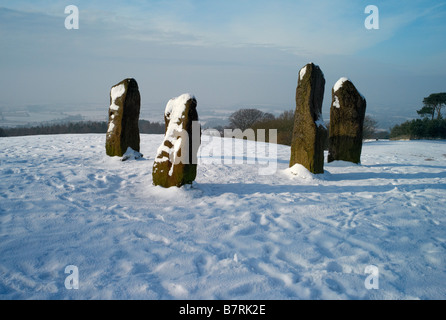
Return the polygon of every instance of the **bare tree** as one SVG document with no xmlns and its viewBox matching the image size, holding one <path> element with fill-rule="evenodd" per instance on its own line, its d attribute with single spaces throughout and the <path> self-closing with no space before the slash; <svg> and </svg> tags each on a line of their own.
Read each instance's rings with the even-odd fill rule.
<svg viewBox="0 0 446 320">
<path fill-rule="evenodd" d="M 371 139 L 375 137 L 377 126 L 377 121 L 372 118 L 371 116 L 367 115 L 366 115 L 364 120 L 363 129 L 363 139 Z"/>
<path fill-rule="evenodd" d="M 240 129 L 244 131 L 249 128 L 250 128 L 256 123 L 260 121 L 274 119 L 274 115 L 269 113 L 265 113 L 259 110 L 255 109 L 240 109 L 230 115 L 229 119 L 230 127 L 233 129 Z"/>
</svg>

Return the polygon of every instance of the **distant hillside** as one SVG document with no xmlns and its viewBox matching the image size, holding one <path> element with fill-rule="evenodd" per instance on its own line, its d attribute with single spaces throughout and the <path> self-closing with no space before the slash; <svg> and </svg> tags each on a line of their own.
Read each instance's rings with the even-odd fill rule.
<svg viewBox="0 0 446 320">
<path fill-rule="evenodd" d="M 43 135 L 54 134 L 73 134 L 96 133 L 107 133 L 107 122 L 84 121 L 84 122 L 61 123 L 57 124 L 43 124 L 36 126 L 26 126 L 11 128 L 0 128 L 0 137 L 15 136 Z M 139 125 L 140 133 L 149 134 L 160 134 L 164 133 L 164 125 L 157 122 L 152 122 L 145 120 L 140 120 Z"/>
</svg>

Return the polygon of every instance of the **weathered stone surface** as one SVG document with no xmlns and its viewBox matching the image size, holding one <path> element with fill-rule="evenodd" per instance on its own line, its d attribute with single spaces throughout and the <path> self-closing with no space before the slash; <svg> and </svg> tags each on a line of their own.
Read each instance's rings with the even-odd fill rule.
<svg viewBox="0 0 446 320">
<path fill-rule="evenodd" d="M 159 148 L 154 162 L 152 174 L 154 185 L 161 186 L 167 188 L 175 186 L 180 187 L 186 184 L 192 184 L 196 177 L 197 169 L 197 154 L 201 141 L 201 129 L 196 108 L 197 104 L 196 98 L 189 94 L 184 94 L 176 98 L 170 100 L 167 104 L 164 116 L 165 120 L 166 131 L 163 142 Z"/>
<path fill-rule="evenodd" d="M 311 63 L 300 69 L 296 97 L 296 105 L 293 134 L 291 148 L 290 168 L 296 164 L 301 164 L 312 173 L 318 174 L 324 172 L 324 140 L 328 134 L 322 118 L 322 107 L 325 85 L 325 79 L 320 67 Z"/>
<path fill-rule="evenodd" d="M 106 136 L 106 154 L 110 156 L 117 156 L 121 157 L 127 151 L 128 147 L 138 152 L 140 151 L 140 137 L 138 124 L 140 111 L 140 95 L 137 82 L 133 79 L 126 79 L 111 88 L 110 95 L 109 117 L 108 128 Z"/>
<path fill-rule="evenodd" d="M 328 162 L 339 160 L 346 161 L 359 164 L 361 158 L 363 134 L 363 127 L 366 109 L 366 100 L 359 92 L 350 80 L 346 78 L 341 78 L 335 85 L 332 90 L 332 105 L 330 111 L 329 142 Z"/>
</svg>

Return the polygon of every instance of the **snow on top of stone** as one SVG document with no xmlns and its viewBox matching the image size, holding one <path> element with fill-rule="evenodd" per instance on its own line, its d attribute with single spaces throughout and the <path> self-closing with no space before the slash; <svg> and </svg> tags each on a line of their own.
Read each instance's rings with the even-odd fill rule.
<svg viewBox="0 0 446 320">
<path fill-rule="evenodd" d="M 181 119 L 182 115 L 185 110 L 187 101 L 194 98 L 193 95 L 189 94 L 190 93 L 185 93 L 178 97 L 170 99 L 167 104 L 166 107 L 165 112 L 165 116 L 170 120 Z"/>
<path fill-rule="evenodd" d="M 116 99 L 122 96 L 125 92 L 125 88 L 124 84 L 120 84 L 111 88 L 111 94 L 110 92 L 112 102 L 109 109 L 117 111 L 119 108 L 115 103 Z"/>
<path fill-rule="evenodd" d="M 333 88 L 333 91 L 336 92 L 343 86 L 344 82 L 349 81 L 351 80 L 347 79 L 349 78 L 343 77 L 336 82 Z M 333 104 L 335 107 L 340 108 L 339 104 L 339 100 L 338 100 L 337 96 L 335 96 L 335 100 Z M 357 88 L 356 89 L 356 90 L 361 97 L 365 100 L 365 98 Z"/>
<path fill-rule="evenodd" d="M 189 92 L 178 97 L 170 99 L 166 105 L 165 114 L 166 118 L 169 119 L 169 124 L 165 134 L 164 141 L 169 141 L 173 146 L 169 148 L 163 143 L 158 149 L 157 154 L 160 155 L 163 151 L 170 155 L 168 159 L 166 157 L 156 158 L 154 162 L 163 162 L 169 160 L 173 165 L 181 162 L 185 159 L 177 159 L 178 152 L 181 147 L 183 138 L 186 138 L 187 133 L 183 131 L 181 120 L 184 116 L 187 101 L 194 98 Z M 173 175 L 173 170 L 174 166 L 172 166 L 169 171 L 169 176 Z M 186 156 L 187 152 L 182 152 L 181 158 Z"/>
<path fill-rule="evenodd" d="M 344 82 L 349 81 L 349 79 L 345 77 L 343 77 L 339 79 L 335 84 L 333 88 L 334 92 L 338 91 L 342 86 L 343 86 Z"/>
<path fill-rule="evenodd" d="M 335 94 L 334 99 L 333 106 L 339 109 L 340 108 L 340 104 L 339 99 Z"/>
<path fill-rule="evenodd" d="M 119 84 L 119 85 L 112 87 L 111 92 L 111 96 L 113 100 L 115 100 L 123 95 L 125 91 L 125 85 L 123 84 Z"/>
<path fill-rule="evenodd" d="M 305 66 L 300 70 L 299 74 L 299 78 L 301 82 L 302 80 L 305 75 L 307 70 L 307 66 Z"/>
<path fill-rule="evenodd" d="M 113 122 L 110 122 L 109 125 L 107 132 L 108 133 L 112 132 L 113 131 L 115 126 Z"/>
</svg>

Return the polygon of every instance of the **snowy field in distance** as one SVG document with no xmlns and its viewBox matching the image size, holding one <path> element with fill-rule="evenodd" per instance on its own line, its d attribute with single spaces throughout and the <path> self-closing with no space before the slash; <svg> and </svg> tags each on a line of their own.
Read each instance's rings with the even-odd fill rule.
<svg viewBox="0 0 446 320">
<path fill-rule="evenodd" d="M 325 165 L 326 173 L 316 177 L 298 168 L 293 176 L 288 169 L 290 147 L 278 146 L 278 169 L 274 175 L 258 175 L 258 164 L 223 164 L 214 153 L 215 163 L 210 165 L 206 155 L 201 155 L 196 183 L 193 187 L 164 189 L 153 186 L 151 174 L 154 157 L 163 137 L 159 135 L 141 135 L 141 150 L 145 159 L 124 162 L 105 156 L 105 135 L 92 134 L 1 138 L 0 175 L 0 299 L 444 299 L 446 295 L 446 141 L 392 141 L 366 142 L 363 149 L 362 165 L 351 165 L 340 162 Z M 379 268 L 379 290 L 365 289 L 366 269 L 370 264 Z M 79 271 L 79 290 L 67 290 L 65 268 L 69 265 L 77 266 Z M 255 142 L 247 142 L 248 159 L 254 154 Z M 209 143 L 221 143 L 220 137 Z"/>
</svg>

